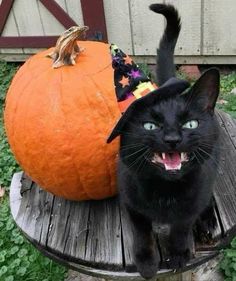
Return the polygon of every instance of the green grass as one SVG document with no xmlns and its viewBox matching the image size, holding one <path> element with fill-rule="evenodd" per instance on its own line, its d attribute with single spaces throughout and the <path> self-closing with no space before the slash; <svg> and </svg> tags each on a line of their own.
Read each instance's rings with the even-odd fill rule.
<svg viewBox="0 0 236 281">
<path fill-rule="evenodd" d="M 63 281 L 67 274 L 67 269 L 59 265 L 45 257 L 30 244 L 21 234 L 14 222 L 10 213 L 9 202 L 9 186 L 13 173 L 19 169 L 19 168 L 11 152 L 5 134 L 3 124 L 3 111 L 5 96 L 11 80 L 15 73 L 19 65 L 11 63 L 0 62 L 0 141 L 0 186 L 6 188 L 6 193 L 4 197 L 0 199 L 0 281 Z"/>
<path fill-rule="evenodd" d="M 223 270 L 225 277 L 225 281 L 232 281 L 236 280 L 236 236 L 232 241 L 230 246 L 231 246 L 230 248 L 226 249 L 223 251 L 224 255 L 224 257 L 220 264 L 220 268 Z"/>
<path fill-rule="evenodd" d="M 7 195 L 1 202 L 0 213 L 0 280 L 3 281 L 47 281 L 57 281 L 64 280 L 66 273 L 64 267 L 58 265 L 51 260 L 45 257 L 30 244 L 29 244 L 21 234 L 19 230 L 16 226 L 10 214 L 9 205 L 9 200 Z"/>
<path fill-rule="evenodd" d="M 232 89 L 236 88 L 236 72 L 232 72 L 231 74 L 227 75 L 222 75 L 221 80 L 221 90 L 220 99 L 222 99 L 228 102 L 222 105 L 218 104 L 218 108 L 225 111 L 231 115 L 232 117 L 236 118 L 236 95 L 229 93 L 233 90 Z"/>
</svg>

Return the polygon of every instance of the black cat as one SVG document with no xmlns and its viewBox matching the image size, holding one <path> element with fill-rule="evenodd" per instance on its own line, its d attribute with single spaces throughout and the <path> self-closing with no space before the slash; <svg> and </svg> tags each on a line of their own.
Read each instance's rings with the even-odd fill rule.
<svg viewBox="0 0 236 281">
<path fill-rule="evenodd" d="M 157 76 L 160 88 L 141 98 L 132 103 L 120 119 L 110 136 L 108 143 L 120 134 L 120 158 L 118 170 L 118 183 L 121 203 L 129 214 L 134 234 L 133 249 L 137 269 L 144 278 L 150 278 L 154 276 L 160 265 L 160 259 L 152 230 L 152 221 L 169 224 L 171 228 L 170 237 L 170 251 L 169 267 L 177 269 L 185 265 L 191 256 L 189 245 L 189 236 L 195 222 L 202 213 L 208 218 L 212 196 L 212 190 L 218 156 L 216 145 L 218 137 L 218 125 L 214 112 L 214 108 L 219 92 L 219 71 L 213 68 L 205 72 L 192 87 L 185 81 L 174 78 L 175 70 L 173 59 L 174 50 L 180 29 L 180 20 L 177 12 L 172 5 L 154 4 L 149 8 L 155 12 L 164 15 L 167 20 L 167 25 L 159 46 L 157 65 Z"/>
</svg>

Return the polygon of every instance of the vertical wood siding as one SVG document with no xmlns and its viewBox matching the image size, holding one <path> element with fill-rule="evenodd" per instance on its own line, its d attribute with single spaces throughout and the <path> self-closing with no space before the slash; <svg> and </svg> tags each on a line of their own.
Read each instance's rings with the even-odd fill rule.
<svg viewBox="0 0 236 281">
<path fill-rule="evenodd" d="M 131 28 L 130 16 L 129 1 L 127 0 L 104 0 L 104 6 L 106 22 L 108 35 L 108 42 L 116 44 L 126 52 L 133 55 L 132 31 Z"/>
<path fill-rule="evenodd" d="M 202 24 L 203 26 L 203 55 L 228 55 L 226 56 L 236 55 L 236 0 L 223 0 L 225 1 L 217 0 L 209 0 L 203 1 L 204 15 Z"/>
<path fill-rule="evenodd" d="M 36 0 L 15 0 L 6 24 L 3 31 L 2 36 L 36 36 L 57 35 L 62 33 L 66 29 L 44 6 L 40 1 Z M 79 25 L 83 25 L 83 17 L 82 12 L 81 5 L 79 0 L 55 0 L 59 6 L 67 12 L 72 19 Z M 24 49 L 14 48 L 1 48 L 0 53 L 5 54 L 31 54 L 35 53 L 39 51 L 39 49 L 23 48 Z M 2 0 L 0 0 L 1 5 Z"/>
</svg>

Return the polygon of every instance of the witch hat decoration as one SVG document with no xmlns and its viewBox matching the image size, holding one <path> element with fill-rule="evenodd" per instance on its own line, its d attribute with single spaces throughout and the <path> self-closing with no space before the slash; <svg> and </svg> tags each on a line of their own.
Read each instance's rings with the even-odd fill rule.
<svg viewBox="0 0 236 281">
<path fill-rule="evenodd" d="M 142 70 L 141 70 L 137 64 L 135 64 L 133 60 L 114 44 L 111 44 L 110 48 L 112 57 L 112 66 L 114 70 L 114 78 L 115 90 L 117 98 L 118 103 L 121 113 L 124 113 L 131 103 L 136 100 L 146 95 L 157 88 L 156 84 L 152 82 L 150 78 L 146 76 Z"/>
<path fill-rule="evenodd" d="M 114 71 L 114 76 L 115 90 L 119 107 L 122 114 L 121 118 L 118 121 L 107 140 L 108 144 L 115 138 L 120 135 L 127 121 L 139 111 L 152 105 L 157 102 L 157 100 L 173 95 L 179 95 L 184 93 L 188 89 L 190 85 L 187 81 L 173 77 L 172 77 L 162 85 L 158 88 L 143 72 L 133 61 L 130 57 L 123 53 L 116 45 L 112 44 L 110 48 L 112 56 L 112 64 Z"/>
</svg>

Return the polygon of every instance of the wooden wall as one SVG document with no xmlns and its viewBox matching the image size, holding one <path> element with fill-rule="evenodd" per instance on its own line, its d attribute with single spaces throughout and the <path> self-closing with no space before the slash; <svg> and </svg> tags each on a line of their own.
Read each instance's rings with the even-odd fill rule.
<svg viewBox="0 0 236 281">
<path fill-rule="evenodd" d="M 105 12 L 106 23 L 109 42 L 115 43 L 123 49 L 129 54 L 136 56 L 138 61 L 155 62 L 156 47 L 161 36 L 166 22 L 162 16 L 149 11 L 148 6 L 152 3 L 158 2 L 160 3 L 164 2 L 173 3 L 178 9 L 182 19 L 182 29 L 176 49 L 175 56 L 177 63 L 185 63 L 236 64 L 236 0 L 170 0 L 166 1 L 150 0 L 103 0 Z M 14 4 L 3 32 L 1 36 L 58 35 L 65 29 L 38 0 L 15 0 Z M 83 17 L 81 9 L 80 0 L 55 0 L 70 16 L 77 24 L 83 24 Z M 35 49 L 10 49 L 2 48 L 0 57 L 9 60 L 23 59 L 29 55 L 39 50 Z"/>
</svg>

